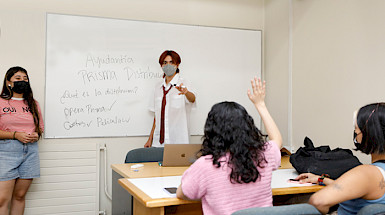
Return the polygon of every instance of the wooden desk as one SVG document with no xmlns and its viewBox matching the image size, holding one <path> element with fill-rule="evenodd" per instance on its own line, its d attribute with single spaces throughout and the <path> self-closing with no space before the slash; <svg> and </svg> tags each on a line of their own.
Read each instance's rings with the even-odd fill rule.
<svg viewBox="0 0 385 215">
<path fill-rule="evenodd" d="M 163 167 L 159 166 L 157 162 L 149 162 L 145 163 L 140 163 L 144 165 L 145 166 L 137 169 L 139 171 L 132 171 L 131 166 L 135 165 L 135 163 L 119 164 L 112 164 L 111 167 L 112 169 L 123 177 L 126 178 L 139 178 L 154 177 L 175 176 L 181 175 L 185 172 L 184 171 L 188 169 L 188 166 L 180 167 Z"/>
<path fill-rule="evenodd" d="M 119 179 L 118 181 L 120 185 L 130 193 L 133 197 L 133 215 L 153 215 L 157 214 L 162 215 L 166 214 L 172 211 L 172 214 L 189 214 L 193 215 L 198 214 L 202 214 L 201 203 L 198 201 L 189 201 L 176 198 L 169 198 L 153 199 L 146 194 L 126 179 Z"/>
<path fill-rule="evenodd" d="M 112 214 L 128 214 L 126 215 L 134 214 L 154 214 L 151 211 L 157 210 L 161 210 L 165 211 L 177 207 L 162 207 L 158 209 L 146 209 L 143 203 L 138 202 L 136 198 L 127 188 L 123 189 L 121 185 L 118 183 L 119 179 L 124 178 L 144 178 L 148 177 L 171 176 L 175 176 L 182 175 L 188 167 L 160 167 L 157 162 L 151 162 L 147 163 L 140 163 L 145 166 L 140 168 L 136 171 L 131 170 L 131 166 L 136 164 L 135 163 L 121 164 L 115 164 L 111 165 L 112 171 L 112 199 L 113 197 L 112 206 Z M 175 198 L 175 200 L 179 200 L 175 205 L 182 204 L 176 208 L 183 208 L 189 211 L 193 211 L 193 208 L 186 208 L 186 203 L 182 200 Z M 136 213 L 131 211 L 132 207 L 136 211 L 140 211 Z M 147 197 L 143 197 L 143 201 L 149 199 Z M 147 213 L 142 210 L 151 210 Z M 201 206 L 199 202 L 199 206 L 194 206 L 200 208 Z M 126 190 L 130 192 L 129 195 Z M 135 198 L 132 198 L 133 195 Z"/>
<path fill-rule="evenodd" d="M 171 198 L 153 199 L 143 192 L 130 182 L 124 179 L 119 179 L 118 183 L 134 197 L 133 202 L 133 214 L 152 214 L 161 214 L 163 215 L 168 213 L 177 214 L 202 214 L 200 202 L 183 200 L 176 198 Z M 135 171 L 131 170 L 131 166 L 135 164 L 115 164 L 110 167 L 115 171 L 125 178 L 141 178 L 148 177 L 171 176 L 176 176 L 184 174 L 182 173 L 189 167 L 160 167 L 155 161 L 150 163 L 142 163 L 144 166 Z M 322 186 L 315 185 L 317 186 L 294 187 L 286 188 L 273 188 L 272 190 L 273 196 L 302 194 L 307 193 L 312 193 L 322 189 Z M 285 169 L 292 167 L 289 161 L 289 157 L 282 157 L 282 163 L 280 168 Z"/>
<path fill-rule="evenodd" d="M 149 162 L 145 163 L 140 163 L 144 165 L 144 167 L 136 169 L 139 171 L 135 171 L 131 170 L 131 166 L 135 165 L 135 163 L 119 164 L 112 164 L 111 167 L 114 171 L 120 175 L 125 178 L 138 178 L 153 177 L 176 176 L 181 175 L 185 172 L 184 171 L 188 169 L 188 166 L 180 167 L 163 167 L 159 166 L 157 162 Z M 290 162 L 289 161 L 289 156 L 285 156 L 281 158 L 281 164 L 280 169 L 289 169 L 293 168 Z"/>
</svg>

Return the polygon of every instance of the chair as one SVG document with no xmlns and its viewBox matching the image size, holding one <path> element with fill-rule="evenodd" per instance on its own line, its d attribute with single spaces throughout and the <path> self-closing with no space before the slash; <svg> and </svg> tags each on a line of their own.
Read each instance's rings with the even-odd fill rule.
<svg viewBox="0 0 385 215">
<path fill-rule="evenodd" d="M 259 207 L 240 210 L 233 213 L 231 214 L 234 215 L 267 215 L 265 214 L 272 215 L 321 215 L 321 213 L 313 206 L 309 204 L 305 203 L 301 204 L 296 204 L 279 206 L 267 207 Z"/>
<path fill-rule="evenodd" d="M 384 215 L 385 213 L 385 204 L 369 204 L 362 208 L 357 214 L 358 215 Z"/>
<path fill-rule="evenodd" d="M 112 173 L 112 214 L 133 214 L 133 199 L 131 195 L 118 184 L 118 179 L 123 177 L 118 173 L 113 170 Z M 150 162 L 154 162 L 163 161 L 163 148 L 158 148 L 152 147 L 154 148 L 140 148 L 134 149 L 130 151 L 126 154 L 125 163 L 133 163 Z"/>
<path fill-rule="evenodd" d="M 151 147 L 149 148 L 140 148 L 134 149 L 128 152 L 126 155 L 125 163 L 133 163 L 150 162 L 154 162 L 163 161 L 163 152 L 164 148 L 162 147 Z"/>
</svg>

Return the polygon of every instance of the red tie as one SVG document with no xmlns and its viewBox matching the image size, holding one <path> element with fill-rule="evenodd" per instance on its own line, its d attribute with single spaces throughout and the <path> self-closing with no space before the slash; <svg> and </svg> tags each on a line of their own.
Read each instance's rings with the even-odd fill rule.
<svg viewBox="0 0 385 215">
<path fill-rule="evenodd" d="M 163 88 L 163 96 L 161 110 L 161 117 L 160 134 L 160 141 L 159 139 L 160 144 L 163 144 L 164 142 L 165 124 L 164 122 L 165 114 L 166 98 L 167 93 L 169 92 L 172 87 L 172 84 L 169 89 L 166 92 L 164 85 Z"/>
</svg>

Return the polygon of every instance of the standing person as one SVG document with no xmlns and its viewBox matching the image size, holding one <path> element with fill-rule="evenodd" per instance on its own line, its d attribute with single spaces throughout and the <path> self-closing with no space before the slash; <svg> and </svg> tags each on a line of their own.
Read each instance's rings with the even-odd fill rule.
<svg viewBox="0 0 385 215">
<path fill-rule="evenodd" d="M 309 173 L 300 174 L 297 178 L 303 183 L 309 182 L 314 183 L 318 183 L 327 187 L 317 192 L 311 196 L 309 203 L 315 206 L 320 212 L 324 214 L 328 212 L 330 207 L 339 203 L 338 211 L 338 215 L 344 215 L 357 214 L 360 209 L 367 205 L 376 203 L 385 204 L 385 103 L 373 103 L 360 108 L 354 117 L 354 134 L 353 141 L 357 149 L 363 153 L 371 155 L 372 164 L 368 165 L 361 165 L 354 168 L 345 173 L 337 179 L 333 180 L 324 176 L 320 176 Z"/>
<path fill-rule="evenodd" d="M 251 101 L 259 113 L 265 126 L 270 141 L 266 141 L 266 138 L 255 125 L 253 119 L 242 106 L 234 102 L 223 102 L 214 105 L 209 113 L 205 124 L 202 148 L 201 150 L 202 156 L 189 167 L 182 176 L 181 184 L 177 190 L 177 197 L 182 199 L 195 200 L 201 199 L 203 212 L 206 215 L 228 215 L 238 210 L 254 207 L 263 207 L 272 206 L 272 192 L 271 187 L 272 171 L 279 167 L 281 160 L 280 148 L 282 147 L 282 138 L 279 130 L 274 121 L 269 113 L 264 101 L 265 95 L 265 83 L 262 84 L 260 79 L 255 78 L 252 82 L 252 91 L 248 90 L 248 96 Z"/>
<path fill-rule="evenodd" d="M 162 147 L 166 144 L 189 144 L 189 121 L 191 108 L 196 106 L 196 97 L 187 81 L 180 76 L 179 66 L 181 62 L 181 58 L 175 51 L 167 50 L 162 53 L 159 59 L 159 63 L 164 73 L 164 78 L 162 81 L 155 85 L 154 94 L 150 104 L 150 111 L 155 113 L 152 129 L 149 137 L 144 147 Z"/>
<path fill-rule="evenodd" d="M 18 67 L 12 67 L 7 72 L 4 79 L 3 88 L 0 97 L 0 215 L 8 214 L 8 207 L 10 204 L 10 214 L 15 215 L 20 215 L 24 213 L 25 203 L 25 196 L 31 184 L 33 179 L 40 176 L 40 165 L 37 140 L 40 138 L 44 129 L 42 117 L 39 105 L 34 99 L 27 72 L 24 68 Z"/>
</svg>

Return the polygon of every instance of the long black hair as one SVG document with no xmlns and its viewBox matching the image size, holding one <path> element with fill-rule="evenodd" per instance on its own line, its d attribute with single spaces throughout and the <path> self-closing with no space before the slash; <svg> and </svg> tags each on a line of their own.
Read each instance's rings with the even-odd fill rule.
<svg viewBox="0 0 385 215">
<path fill-rule="evenodd" d="M 222 102 L 214 105 L 209 113 L 205 124 L 202 148 L 200 151 L 203 155 L 212 155 L 213 164 L 218 168 L 221 167 L 221 162 L 226 162 L 231 169 L 230 179 L 231 183 L 244 183 L 255 182 L 258 178 L 260 174 L 256 166 L 262 167 L 266 160 L 263 154 L 265 148 L 266 136 L 261 133 L 259 129 L 255 126 L 253 118 L 249 115 L 243 106 L 235 102 Z M 225 161 L 220 161 L 220 158 L 225 156 L 228 152 L 230 155 L 229 160 Z"/>
<path fill-rule="evenodd" d="M 39 112 L 37 107 L 36 102 L 33 97 L 33 93 L 31 87 L 29 90 L 24 93 L 23 94 L 24 101 L 28 106 L 33 116 L 35 126 L 35 130 L 38 134 L 40 139 L 42 134 L 42 130 L 40 127 L 40 121 Z M 4 99 L 9 100 L 13 97 L 13 92 L 9 86 L 7 85 L 7 81 L 11 81 L 10 80 L 14 75 L 14 74 L 18 72 L 22 72 L 26 74 L 28 79 L 28 82 L 30 82 L 28 74 L 26 69 L 16 66 L 18 67 L 13 67 L 8 70 L 4 78 L 2 91 L 0 97 Z"/>
<path fill-rule="evenodd" d="M 375 103 L 369 104 L 360 108 L 357 114 L 357 127 L 361 130 L 362 136 L 362 140 L 359 146 L 356 150 L 359 150 L 366 154 L 376 153 L 381 154 L 385 154 L 385 103 L 381 102 L 382 103 Z"/>
</svg>

